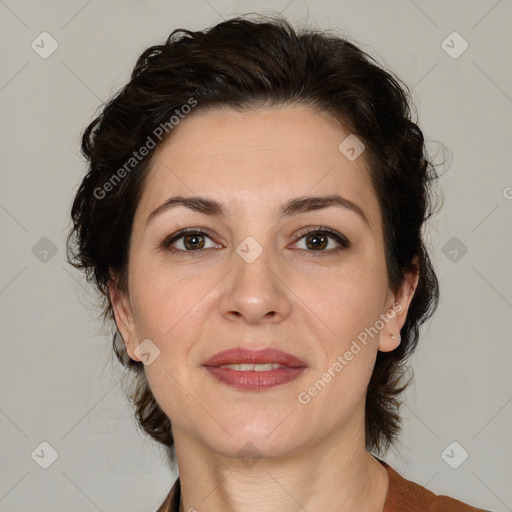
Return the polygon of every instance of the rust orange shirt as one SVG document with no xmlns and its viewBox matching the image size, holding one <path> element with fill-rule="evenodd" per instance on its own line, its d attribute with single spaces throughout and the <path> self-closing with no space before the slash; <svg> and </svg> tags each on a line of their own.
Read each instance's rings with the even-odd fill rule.
<svg viewBox="0 0 512 512">
<path fill-rule="evenodd" d="M 442 495 L 436 495 L 431 491 L 414 482 L 405 479 L 384 461 L 377 459 L 387 470 L 389 478 L 389 485 L 383 512 L 490 512 L 485 510 L 473 507 L 453 498 Z M 178 478 L 167 497 L 156 512 L 179 512 L 180 494 L 180 482 Z"/>
</svg>

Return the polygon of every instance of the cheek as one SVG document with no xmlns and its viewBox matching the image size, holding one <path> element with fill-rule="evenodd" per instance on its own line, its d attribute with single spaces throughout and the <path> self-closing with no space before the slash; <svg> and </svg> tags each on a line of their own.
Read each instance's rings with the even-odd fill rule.
<svg viewBox="0 0 512 512">
<path fill-rule="evenodd" d="M 195 417 L 200 412 L 192 397 L 200 395 L 191 384 L 196 381 L 198 368 L 193 366 L 191 362 L 190 353 L 201 338 L 201 331 L 207 313 L 203 309 L 207 299 L 206 294 L 213 284 L 209 284 L 198 278 L 194 279 L 180 278 L 146 268 L 139 273 L 140 279 L 136 281 L 134 272 L 133 296 L 132 300 L 139 340 L 149 339 L 157 346 L 160 355 L 150 364 L 144 368 L 150 387 L 157 402 L 168 416 L 178 421 L 184 408 L 188 411 L 186 418 L 193 423 Z"/>
<path fill-rule="evenodd" d="M 308 308 L 304 308 L 306 322 L 310 324 L 306 328 L 317 341 L 316 348 L 319 355 L 316 367 L 304 390 L 311 398 L 316 392 L 320 398 L 315 398 L 316 408 L 332 418 L 347 414 L 364 401 L 368 384 L 375 362 L 378 347 L 379 333 L 374 330 L 381 313 L 386 291 L 386 277 L 378 274 L 375 267 L 369 271 L 363 266 L 331 275 L 327 285 L 322 285 L 322 281 L 317 281 L 318 286 L 314 287 L 304 281 L 302 291 L 297 294 L 306 297 Z"/>
<path fill-rule="evenodd" d="M 133 309 L 140 336 L 152 337 L 163 343 L 182 323 L 188 323 L 195 315 L 195 309 L 200 306 L 201 301 L 206 299 L 206 295 L 212 288 L 215 281 L 211 281 L 206 277 L 198 277 L 198 273 L 204 276 L 204 272 L 197 272 L 193 275 L 185 275 L 179 272 L 179 267 L 171 272 L 168 268 L 148 265 L 145 268 L 141 266 L 133 272 L 133 281 L 131 285 Z"/>
<path fill-rule="evenodd" d="M 349 337 L 355 337 L 364 329 L 373 325 L 381 312 L 387 290 L 387 279 L 375 265 L 354 264 L 326 273 L 318 273 L 314 276 L 304 275 L 295 281 L 291 287 L 304 304 L 304 309 L 309 312 L 309 316 L 317 317 L 331 335 L 338 335 L 345 340 Z"/>
<path fill-rule="evenodd" d="M 194 276 L 164 269 L 152 268 L 148 266 L 133 271 L 132 303 L 139 340 L 149 339 L 157 346 L 159 356 L 152 364 L 145 367 L 146 374 L 155 397 L 160 404 L 165 404 L 166 412 L 174 411 L 175 404 L 188 403 L 190 396 L 183 390 L 190 387 L 192 382 L 201 377 L 199 368 L 201 355 L 198 349 L 202 340 L 208 340 L 211 335 L 208 331 L 212 317 L 212 305 L 215 301 L 214 288 L 218 278 L 212 277 L 212 273 L 196 272 Z"/>
</svg>

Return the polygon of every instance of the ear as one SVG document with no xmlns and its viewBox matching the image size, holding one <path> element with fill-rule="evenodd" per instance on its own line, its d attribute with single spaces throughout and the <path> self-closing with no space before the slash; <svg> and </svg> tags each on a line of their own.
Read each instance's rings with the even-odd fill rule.
<svg viewBox="0 0 512 512">
<path fill-rule="evenodd" d="M 112 279 L 109 284 L 109 296 L 114 312 L 115 322 L 118 330 L 124 342 L 127 352 L 131 359 L 138 361 L 142 361 L 133 353 L 139 343 L 133 314 L 132 307 L 128 293 L 121 290 L 117 279 Z"/>
<path fill-rule="evenodd" d="M 419 276 L 418 271 L 407 273 L 405 281 L 399 291 L 395 294 L 388 290 L 388 295 L 385 314 L 388 320 L 381 332 L 378 346 L 378 350 L 385 352 L 391 351 L 398 347 L 401 341 L 400 332 L 406 320 L 408 310 L 418 284 Z M 413 260 L 419 270 L 419 267 L 417 255 Z"/>
</svg>

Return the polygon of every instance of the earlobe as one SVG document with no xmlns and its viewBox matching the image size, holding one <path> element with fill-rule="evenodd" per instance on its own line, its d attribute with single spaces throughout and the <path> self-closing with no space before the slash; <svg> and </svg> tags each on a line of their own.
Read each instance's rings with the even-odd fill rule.
<svg viewBox="0 0 512 512">
<path fill-rule="evenodd" d="M 128 295 L 120 290 L 118 285 L 112 280 L 109 285 L 109 297 L 113 309 L 115 321 L 118 331 L 122 338 L 128 354 L 130 358 L 136 361 L 141 361 L 133 352 L 138 344 L 134 320 Z"/>
<path fill-rule="evenodd" d="M 401 339 L 400 331 L 399 329 L 394 333 L 390 333 L 385 330 L 380 333 L 380 337 L 378 346 L 378 350 L 383 352 L 387 352 L 391 351 L 395 349 L 400 345 Z"/>
</svg>

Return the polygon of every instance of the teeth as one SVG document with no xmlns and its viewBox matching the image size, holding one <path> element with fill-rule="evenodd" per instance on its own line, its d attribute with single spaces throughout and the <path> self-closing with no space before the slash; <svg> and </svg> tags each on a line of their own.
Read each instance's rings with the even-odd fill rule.
<svg viewBox="0 0 512 512">
<path fill-rule="evenodd" d="M 227 364 L 219 366 L 221 368 L 228 368 L 239 371 L 258 371 L 260 372 L 265 371 L 269 371 L 281 367 L 281 365 L 276 363 L 267 363 L 265 364 Z"/>
</svg>

